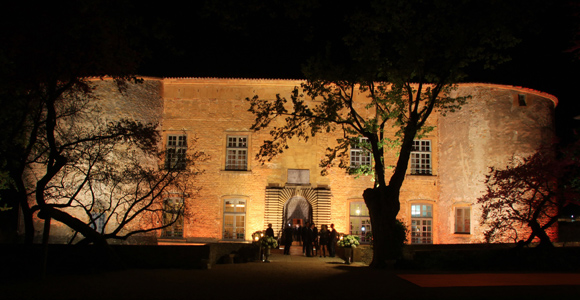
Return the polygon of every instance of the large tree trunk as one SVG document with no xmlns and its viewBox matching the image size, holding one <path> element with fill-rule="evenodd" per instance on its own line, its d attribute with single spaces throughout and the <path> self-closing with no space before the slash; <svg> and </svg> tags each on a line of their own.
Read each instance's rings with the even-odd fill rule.
<svg viewBox="0 0 580 300">
<path fill-rule="evenodd" d="M 538 248 L 542 248 L 546 249 L 555 248 L 550 238 L 547 234 L 545 230 L 536 220 L 528 221 L 528 226 L 531 228 L 532 232 L 529 237 L 525 241 L 521 240 L 517 243 L 516 248 L 520 249 L 531 244 L 533 240 L 537 237 L 540 239 L 540 244 L 539 242 Z"/>
<path fill-rule="evenodd" d="M 17 202 L 19 207 L 17 207 L 22 213 L 21 217 L 24 225 L 24 243 L 28 245 L 33 244 L 35 231 L 34 227 L 33 212 L 30 207 L 29 202 L 29 198 L 27 192 L 26 186 L 22 178 L 22 172 L 14 172 L 12 169 L 10 175 L 13 180 L 14 184 L 8 193 L 10 197 L 14 197 L 15 202 Z"/>
<path fill-rule="evenodd" d="M 47 216 L 44 216 L 44 225 L 42 243 L 42 249 L 41 270 L 41 279 L 45 279 L 47 274 L 48 256 L 48 247 L 50 236 L 51 219 L 49 215 L 45 215 Z"/>
<path fill-rule="evenodd" d="M 553 248 L 554 246 L 552 242 L 544 229 L 535 219 L 531 221 L 530 221 L 529 225 L 533 231 L 533 235 L 537 236 L 540 240 L 538 247 L 543 248 Z"/>
<path fill-rule="evenodd" d="M 24 226 L 25 231 L 24 234 L 24 243 L 28 245 L 29 245 L 33 244 L 35 231 L 34 227 L 33 214 L 31 210 L 26 201 L 20 201 L 19 203 L 22 211 L 22 215 Z"/>
<path fill-rule="evenodd" d="M 364 190 L 363 197 L 369 210 L 371 221 L 373 236 L 373 259 L 370 266 L 377 268 L 385 268 L 389 266 L 389 261 L 397 260 L 400 256 L 400 242 L 396 237 L 396 218 L 400 209 L 399 196 L 399 189 L 395 189 L 387 187 L 380 187 Z"/>
</svg>

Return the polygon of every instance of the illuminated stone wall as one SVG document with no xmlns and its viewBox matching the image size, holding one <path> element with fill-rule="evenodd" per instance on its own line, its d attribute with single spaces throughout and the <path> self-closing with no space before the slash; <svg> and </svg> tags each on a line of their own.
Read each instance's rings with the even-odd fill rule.
<svg viewBox="0 0 580 300">
<path fill-rule="evenodd" d="M 528 89 L 507 86 L 475 84 L 464 84 L 456 93 L 473 96 L 461 110 L 440 118 L 439 123 L 440 150 L 439 161 L 439 181 L 440 193 L 438 201 L 439 215 L 436 235 L 440 243 L 462 243 L 481 242 L 483 238 L 483 229 L 480 225 L 481 210 L 475 203 L 484 190 L 484 179 L 490 167 L 504 167 L 511 158 L 523 158 L 532 154 L 543 144 L 553 143 L 554 136 L 554 111 L 556 99 L 552 96 Z M 454 234 L 454 208 L 462 206 L 471 206 L 471 234 Z M 525 96 L 525 106 L 518 101 L 519 94 Z M 525 236 L 526 228 L 522 228 L 521 237 Z"/>
<path fill-rule="evenodd" d="M 320 220 L 334 224 L 339 232 L 349 233 L 349 204 L 354 201 L 363 201 L 362 194 L 365 189 L 373 186 L 372 178 L 349 175 L 339 168 L 331 168 L 326 176 L 321 176 L 319 164 L 325 153 L 325 149 L 334 145 L 341 132 L 320 134 L 306 142 L 292 139 L 285 153 L 262 165 L 255 158 L 260 146 L 269 136 L 268 130 L 254 132 L 250 129 L 255 117 L 248 111 L 249 105 L 245 98 L 257 95 L 264 99 L 272 99 L 278 94 L 289 99 L 292 89 L 303 82 L 293 80 L 188 78 L 147 78 L 142 85 L 131 85 L 125 94 L 119 93 L 111 82 L 95 81 L 99 88 L 95 91 L 107 106 L 111 118 L 128 117 L 149 122 L 159 122 L 162 132 L 161 147 L 165 147 L 168 134 L 187 134 L 188 144 L 208 155 L 209 159 L 200 166 L 206 172 L 196 178 L 195 185 L 202 188 L 196 198 L 186 198 L 187 210 L 192 216 L 185 220 L 184 239 L 193 242 L 217 241 L 222 239 L 224 227 L 224 201 L 231 199 L 246 200 L 245 239 L 249 240 L 253 232 L 265 229 L 267 221 L 281 227 L 282 214 L 272 211 L 273 205 L 282 206 L 296 187 L 310 201 L 317 201 L 314 191 L 321 191 Z M 411 223 L 411 205 L 420 203 L 433 205 L 433 243 L 468 243 L 481 242 L 483 238 L 479 222 L 480 211 L 475 203 L 483 188 L 483 180 L 489 166 L 504 166 L 511 157 L 524 157 L 532 153 L 541 143 L 553 141 L 553 116 L 556 99 L 550 95 L 518 87 L 483 84 L 461 84 L 455 94 L 473 96 L 460 111 L 443 116 L 433 113 L 428 122 L 436 128 L 423 138 L 432 141 L 432 175 L 407 175 L 400 194 L 401 207 L 399 218 L 409 227 Z M 248 136 L 248 165 L 245 171 L 226 170 L 226 142 L 229 135 Z M 471 206 L 471 219 L 470 234 L 455 234 L 455 208 Z M 309 170 L 309 183 L 297 186 L 288 183 L 288 170 Z M 385 154 L 386 165 L 394 165 L 396 161 L 396 150 Z M 526 106 L 520 106 L 518 100 L 520 93 L 526 97 Z M 364 106 L 365 98 L 360 94 L 357 99 L 358 105 Z M 265 194 L 280 189 L 275 196 Z M 387 170 L 387 178 L 392 174 Z"/>
<path fill-rule="evenodd" d="M 147 80 L 142 83 L 127 83 L 122 89 L 110 79 L 103 79 L 95 78 L 89 80 L 91 85 L 94 87 L 93 93 L 94 101 L 89 103 L 86 111 L 92 113 L 90 122 L 94 122 L 97 124 L 104 124 L 124 119 L 138 121 L 144 123 L 160 124 L 163 111 L 162 90 L 162 81 L 157 79 L 151 79 Z M 59 222 L 53 220 L 51 223 L 51 231 L 50 243 L 68 243 L 70 239 L 75 233 L 72 229 Z M 44 220 L 37 218 L 35 214 L 35 238 L 38 243 L 41 240 Z M 72 214 L 76 217 L 88 222 L 88 218 L 83 210 L 78 208 L 67 208 L 66 211 Z M 24 225 L 21 217 L 20 222 L 20 232 L 24 234 Z M 88 130 L 93 128 L 94 124 L 84 124 Z M 37 174 L 44 174 L 45 170 L 40 167 Z M 157 164 L 153 160 L 148 163 Z M 34 200 L 30 200 L 33 206 Z M 35 182 L 35 178 L 30 181 Z"/>
<path fill-rule="evenodd" d="M 246 226 L 246 235 L 265 229 L 266 215 L 265 190 L 267 186 L 286 187 L 288 169 L 310 169 L 310 188 L 329 187 L 331 195 L 330 222 L 334 223 L 339 232 L 349 232 L 349 202 L 362 200 L 362 192 L 374 184 L 368 177 L 356 178 L 337 168 L 331 169 L 328 176 L 322 177 L 318 165 L 326 147 L 332 146 L 338 134 L 321 134 L 307 142 L 291 141 L 289 150 L 263 166 L 253 159 L 264 139 L 269 137 L 267 131 L 251 132 L 253 115 L 247 111 L 249 105 L 245 98 L 258 95 L 262 98 L 274 98 L 276 94 L 289 98 L 290 90 L 302 82 L 287 80 L 266 80 L 191 78 L 187 79 L 164 79 L 165 110 L 163 120 L 164 133 L 186 132 L 190 138 L 198 138 L 197 147 L 212 156 L 205 166 L 206 172 L 199 182 L 203 187 L 201 197 L 195 201 L 195 211 L 204 212 L 188 223 L 185 234 L 189 238 L 220 239 L 223 226 L 223 198 L 232 197 L 248 199 Z M 401 191 L 401 210 L 398 217 L 410 226 L 411 205 L 421 203 L 433 205 L 433 243 L 469 243 L 482 241 L 482 229 L 478 226 L 480 213 L 474 202 L 483 189 L 482 181 L 489 165 L 501 166 L 514 155 L 527 156 L 543 142 L 551 142 L 553 134 L 553 112 L 555 99 L 549 95 L 521 88 L 483 84 L 464 84 L 455 92 L 461 95 L 473 95 L 469 102 L 462 110 L 444 117 L 434 113 L 428 122 L 436 128 L 426 136 L 432 142 L 433 176 L 408 175 Z M 225 142 L 228 134 L 249 135 L 249 158 L 248 171 L 225 171 Z M 472 208 L 470 234 L 455 234 L 455 207 L 468 206 Z M 525 94 L 528 104 L 525 108 L 517 104 L 518 94 Z M 387 164 L 394 164 L 397 155 L 393 152 L 386 154 Z M 359 97 L 360 105 L 364 105 L 364 97 Z"/>
<path fill-rule="evenodd" d="M 338 232 L 349 232 L 349 202 L 362 200 L 362 192 L 374 184 L 368 177 L 356 178 L 337 168 L 331 169 L 327 177 L 320 176 L 319 162 L 327 146 L 332 146 L 339 134 L 320 134 L 307 142 L 291 141 L 289 150 L 263 166 L 253 159 L 263 141 L 269 137 L 267 131 L 253 132 L 249 130 L 254 118 L 247 110 L 249 105 L 245 98 L 256 95 L 269 100 L 277 94 L 289 98 L 290 91 L 302 82 L 289 80 L 265 80 L 192 78 L 188 79 L 164 79 L 165 112 L 163 118 L 163 133 L 187 132 L 190 138 L 197 137 L 197 148 L 209 154 L 211 158 L 205 166 L 206 172 L 199 181 L 203 188 L 200 199 L 195 200 L 194 210 L 201 213 L 186 226 L 185 237 L 219 240 L 223 226 L 223 200 L 229 196 L 247 199 L 246 235 L 265 229 L 266 215 L 265 190 L 267 186 L 284 187 L 287 183 L 287 169 L 310 169 L 310 187 L 328 187 L 331 194 L 330 222 L 335 224 Z M 411 205 L 421 203 L 433 205 L 433 243 L 469 243 L 482 241 L 482 229 L 478 226 L 480 212 L 475 202 L 483 187 L 482 181 L 489 165 L 502 166 L 514 155 L 527 156 L 541 143 L 552 141 L 553 132 L 553 113 L 555 100 L 552 96 L 521 88 L 480 84 L 464 84 L 455 93 L 473 96 L 463 109 L 444 117 L 434 113 L 428 123 L 436 128 L 426 136 L 432 142 L 433 176 L 408 175 L 401 190 L 399 218 L 410 226 Z M 228 134 L 249 135 L 249 158 L 248 171 L 225 171 L 225 142 Z M 471 234 L 455 234 L 455 207 L 471 206 Z M 517 101 L 518 94 L 525 94 L 528 105 L 520 108 Z M 386 153 L 387 164 L 395 164 L 396 152 Z M 364 97 L 359 96 L 360 105 L 364 105 Z"/>
<path fill-rule="evenodd" d="M 331 170 L 331 175 L 323 177 L 320 173 L 319 162 L 324 156 L 325 150 L 335 139 L 325 135 L 319 135 L 306 142 L 296 140 L 290 142 L 290 148 L 282 155 L 263 165 L 254 159 L 260 146 L 269 136 L 268 131 L 254 132 L 250 130 L 254 117 L 248 112 L 249 104 L 245 99 L 257 94 L 262 98 L 274 98 L 277 93 L 289 98 L 292 88 L 300 85 L 301 81 L 270 80 L 213 79 L 164 79 L 164 93 L 165 107 L 163 121 L 164 136 L 174 133 L 186 133 L 189 139 L 197 139 L 195 148 L 208 154 L 210 158 L 203 166 L 205 172 L 196 183 L 203 187 L 200 196 L 192 202 L 196 217 L 186 224 L 185 237 L 191 240 L 217 240 L 222 238 L 223 218 L 223 203 L 225 198 L 239 198 L 247 200 L 246 227 L 246 237 L 256 231 L 265 229 L 266 221 L 266 187 L 288 187 L 288 170 L 294 169 L 309 170 L 309 184 L 301 188 L 330 188 L 331 197 L 330 222 L 334 222 L 338 231 L 346 231 L 348 227 L 348 212 L 347 199 L 361 199 L 363 189 L 373 185 L 368 178 L 356 179 L 352 176 L 346 175 L 344 170 Z M 226 139 L 228 135 L 241 135 L 248 136 L 248 171 L 233 171 L 225 170 Z"/>
</svg>

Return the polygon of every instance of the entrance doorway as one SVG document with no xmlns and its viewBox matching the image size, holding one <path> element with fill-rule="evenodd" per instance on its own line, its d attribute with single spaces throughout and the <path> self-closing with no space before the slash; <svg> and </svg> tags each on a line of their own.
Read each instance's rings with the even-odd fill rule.
<svg viewBox="0 0 580 300">
<path fill-rule="evenodd" d="M 284 208 L 284 224 L 291 226 L 294 230 L 293 229 L 294 234 L 293 241 L 299 241 L 300 239 L 299 229 L 304 226 L 307 222 L 311 222 L 312 218 L 312 207 L 304 197 L 300 196 L 295 196 L 288 200 Z"/>
<path fill-rule="evenodd" d="M 300 196 L 295 196 L 288 200 L 285 206 L 285 224 L 294 225 L 298 225 L 303 226 L 306 222 L 310 222 L 312 219 L 312 207 L 304 197 Z"/>
<path fill-rule="evenodd" d="M 312 188 L 309 186 L 293 186 L 289 187 L 266 187 L 264 223 L 264 229 L 268 224 L 272 224 L 276 236 L 281 236 L 284 228 L 287 224 L 304 226 L 306 222 L 314 222 L 317 224 L 330 224 L 331 193 L 329 188 Z"/>
</svg>

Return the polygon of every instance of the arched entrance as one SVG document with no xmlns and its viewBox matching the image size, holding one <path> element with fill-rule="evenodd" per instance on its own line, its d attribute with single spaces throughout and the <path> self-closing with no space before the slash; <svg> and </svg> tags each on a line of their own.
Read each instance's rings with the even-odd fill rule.
<svg viewBox="0 0 580 300">
<path fill-rule="evenodd" d="M 303 226 L 307 222 L 311 222 L 312 218 L 312 207 L 304 197 L 300 196 L 294 196 L 286 202 L 284 210 L 284 223 L 294 227 L 298 226 Z"/>
<path fill-rule="evenodd" d="M 304 224 L 308 221 L 314 222 L 317 224 L 330 224 L 331 195 L 330 190 L 326 187 L 311 188 L 310 186 L 291 186 L 287 187 L 267 187 L 266 190 L 264 228 L 267 228 L 267 224 L 273 224 L 273 228 L 276 236 L 280 236 L 283 228 L 287 220 L 298 219 L 303 220 Z"/>
<path fill-rule="evenodd" d="M 312 207 L 310 203 L 302 196 L 294 196 L 287 201 L 284 207 L 284 212 L 283 216 L 284 220 L 284 224 L 291 226 L 293 229 L 293 240 L 297 241 L 301 240 L 300 234 L 300 228 L 304 226 L 307 222 L 311 222 L 312 218 Z"/>
</svg>

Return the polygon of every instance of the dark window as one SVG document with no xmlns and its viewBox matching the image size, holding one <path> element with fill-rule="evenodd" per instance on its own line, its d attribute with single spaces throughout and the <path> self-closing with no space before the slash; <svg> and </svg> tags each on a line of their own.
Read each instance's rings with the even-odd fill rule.
<svg viewBox="0 0 580 300">
<path fill-rule="evenodd" d="M 521 106 L 527 106 L 526 100 L 526 96 L 523 94 L 518 94 L 518 105 Z"/>
<path fill-rule="evenodd" d="M 187 142 L 186 135 L 168 135 L 166 154 L 166 159 L 165 163 L 167 169 L 177 170 L 181 170 L 185 169 L 186 165 L 186 158 Z"/>
</svg>

